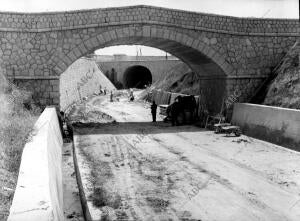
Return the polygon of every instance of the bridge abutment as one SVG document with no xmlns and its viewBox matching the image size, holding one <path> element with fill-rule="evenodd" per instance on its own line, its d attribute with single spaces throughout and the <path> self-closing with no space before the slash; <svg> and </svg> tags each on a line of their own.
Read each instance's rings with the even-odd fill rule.
<svg viewBox="0 0 300 221">
<path fill-rule="evenodd" d="M 14 83 L 21 88 L 23 88 L 30 92 L 32 96 L 33 102 L 37 105 L 41 107 L 44 107 L 48 105 L 52 105 L 59 106 L 60 99 L 59 86 L 59 78 L 55 77 L 51 78 L 37 78 L 31 79 L 27 78 L 23 79 L 18 78 L 13 80 Z"/>
<path fill-rule="evenodd" d="M 130 7 L 47 13 L 0 13 L 0 68 L 6 77 L 15 79 L 19 84 L 27 86 L 42 105 L 58 104 L 59 100 L 59 77 L 73 62 L 97 49 L 115 45 L 136 44 L 159 48 L 177 57 L 188 65 L 196 73 L 200 70 L 204 70 L 204 75 L 211 74 L 211 79 L 205 79 L 204 90 L 207 90 L 208 98 L 222 99 L 220 95 L 225 93 L 229 96 L 235 89 L 242 91 L 241 98 L 250 97 L 256 84 L 269 75 L 272 69 L 299 37 L 300 30 L 298 20 L 275 19 L 239 18 L 213 15 L 147 6 L 130 6 Z M 217 80 L 215 75 L 219 75 L 227 80 Z"/>
</svg>

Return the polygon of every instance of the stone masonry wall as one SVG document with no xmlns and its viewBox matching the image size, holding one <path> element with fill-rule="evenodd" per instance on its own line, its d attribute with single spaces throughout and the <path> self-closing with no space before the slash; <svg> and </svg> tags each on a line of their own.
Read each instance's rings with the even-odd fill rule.
<svg viewBox="0 0 300 221">
<path fill-rule="evenodd" d="M 140 65 L 145 67 L 148 68 L 151 73 L 152 77 L 152 81 L 153 83 L 159 79 L 162 75 L 166 74 L 168 70 L 182 62 L 181 60 L 154 60 L 150 61 L 120 61 L 102 62 L 98 62 L 98 64 L 103 72 L 106 73 L 106 70 L 110 72 L 112 68 L 114 68 L 116 72 L 117 80 L 122 83 L 123 83 L 123 76 L 127 68 L 132 67 L 130 66 Z"/>
<path fill-rule="evenodd" d="M 233 104 L 237 102 L 245 102 L 250 100 L 254 94 L 253 94 L 257 89 L 260 85 L 264 79 L 258 78 L 243 78 L 239 79 L 233 78 L 204 78 L 200 80 L 201 89 L 200 93 L 203 99 L 205 98 L 204 102 L 207 109 L 211 114 L 215 114 L 220 113 L 222 106 L 223 101 L 224 104 L 228 103 L 227 111 L 232 112 Z"/>
<path fill-rule="evenodd" d="M 59 100 L 59 80 L 58 78 L 56 79 L 15 79 L 14 82 L 18 87 L 24 88 L 32 93 L 32 97 L 35 104 L 41 107 L 45 107 L 45 106 L 50 104 L 59 106 L 60 101 Z"/>
<path fill-rule="evenodd" d="M 231 78 L 233 83 L 227 87 L 239 87 L 239 83 L 252 79 L 262 79 L 268 76 L 273 68 L 299 36 L 300 31 L 298 20 L 272 19 L 240 18 L 222 16 L 145 6 L 133 6 L 131 7 L 101 9 L 51 13 L 34 13 L 30 14 L 18 13 L 0 13 L 0 69 L 7 77 L 15 79 L 27 85 L 32 82 L 31 89 L 40 95 L 41 103 L 52 104 L 58 100 L 58 93 L 54 91 L 51 82 L 61 74 L 77 59 L 98 49 L 109 46 L 124 44 L 139 44 L 158 48 L 166 51 L 174 55 L 186 63 L 197 73 L 204 73 L 205 78 L 218 78 L 211 71 L 202 72 L 201 67 L 208 62 L 213 63 L 224 72 L 223 77 Z M 48 88 L 45 93 L 39 88 L 46 83 Z M 36 80 L 42 84 L 33 83 Z M 213 85 L 208 86 L 212 91 Z"/>
</svg>

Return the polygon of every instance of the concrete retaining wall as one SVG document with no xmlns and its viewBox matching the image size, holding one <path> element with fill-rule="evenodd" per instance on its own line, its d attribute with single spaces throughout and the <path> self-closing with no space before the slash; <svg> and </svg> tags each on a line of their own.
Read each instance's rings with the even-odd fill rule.
<svg viewBox="0 0 300 221">
<path fill-rule="evenodd" d="M 91 95 L 95 93 L 99 93 L 101 85 L 102 90 L 106 88 L 108 90 L 114 90 L 115 86 L 111 83 L 98 67 L 93 59 L 84 58 L 79 59 L 70 66 L 68 68 L 60 77 L 60 106 L 63 111 L 67 110 L 69 106 L 83 98 Z"/>
<path fill-rule="evenodd" d="M 284 108 L 268 106 L 243 103 L 236 103 L 234 106 L 232 122 L 240 126 L 245 134 L 251 136 L 293 149 L 300 151 L 300 110 L 297 110 Z"/>
<path fill-rule="evenodd" d="M 18 180 L 16 189 L 9 216 L 8 221 L 51 221 L 64 221 L 63 206 L 62 168 L 62 146 L 63 142 L 60 130 L 55 108 L 49 107 L 44 110 L 35 125 L 34 134 L 30 142 L 26 143 L 23 151 Z"/>
</svg>

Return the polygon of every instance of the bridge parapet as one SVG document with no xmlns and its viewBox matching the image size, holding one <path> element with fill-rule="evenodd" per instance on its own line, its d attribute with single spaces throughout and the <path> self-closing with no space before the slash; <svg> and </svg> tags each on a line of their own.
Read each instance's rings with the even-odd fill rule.
<svg viewBox="0 0 300 221">
<path fill-rule="evenodd" d="M 0 12 L 0 31 L 36 32 L 42 32 L 58 30 L 65 30 L 85 28 L 91 28 L 115 25 L 137 24 L 150 23 L 158 25 L 164 25 L 188 29 L 192 29 L 198 31 L 206 31 L 239 35 L 276 36 L 290 36 L 292 35 L 299 36 L 300 30 L 298 19 L 271 19 L 249 18 L 243 18 L 194 12 L 141 5 L 135 6 L 110 8 L 86 10 L 59 12 L 35 13 L 26 13 L 4 12 Z"/>
</svg>

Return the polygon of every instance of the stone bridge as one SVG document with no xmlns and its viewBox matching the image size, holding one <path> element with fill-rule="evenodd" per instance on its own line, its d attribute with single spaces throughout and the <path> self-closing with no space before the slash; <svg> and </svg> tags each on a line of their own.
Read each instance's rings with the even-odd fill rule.
<svg viewBox="0 0 300 221">
<path fill-rule="evenodd" d="M 117 86 L 120 86 L 125 88 L 138 87 L 143 88 L 144 85 L 148 85 L 149 83 L 153 83 L 160 79 L 164 75 L 184 62 L 171 56 L 167 58 L 164 56 L 116 56 L 111 60 L 102 60 L 100 55 L 97 59 L 97 63 L 102 72 Z"/>
<path fill-rule="evenodd" d="M 149 46 L 161 49 L 174 55 L 190 66 L 190 68 L 202 77 L 203 94 L 207 97 L 207 104 L 210 110 L 218 111 L 224 96 L 229 96 L 236 90 L 242 91 L 240 101 L 246 101 L 263 79 L 269 75 L 271 70 L 294 42 L 299 35 L 300 30 L 298 20 L 272 19 L 240 18 L 199 13 L 148 6 L 134 6 L 126 7 L 76 11 L 43 13 L 0 13 L 0 68 L 5 75 L 19 84 L 27 87 L 34 91 L 34 98 L 43 105 L 50 104 L 59 104 L 59 76 L 77 59 L 97 49 L 115 45 L 136 44 Z"/>
</svg>

